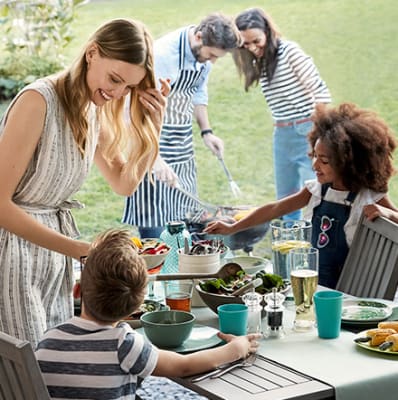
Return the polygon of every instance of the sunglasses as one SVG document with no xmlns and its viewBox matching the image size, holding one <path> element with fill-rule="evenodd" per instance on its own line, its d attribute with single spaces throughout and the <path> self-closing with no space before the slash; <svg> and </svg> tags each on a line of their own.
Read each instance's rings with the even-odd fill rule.
<svg viewBox="0 0 398 400">
<path fill-rule="evenodd" d="M 325 215 L 321 217 L 320 229 L 321 231 L 318 236 L 317 245 L 318 248 L 323 248 L 327 246 L 330 240 L 328 235 L 326 232 L 330 230 L 332 227 L 332 221 L 335 220 Z"/>
</svg>

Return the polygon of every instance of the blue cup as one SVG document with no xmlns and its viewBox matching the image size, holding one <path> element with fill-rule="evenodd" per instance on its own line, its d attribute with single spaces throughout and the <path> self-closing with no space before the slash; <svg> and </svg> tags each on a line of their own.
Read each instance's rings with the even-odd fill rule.
<svg viewBox="0 0 398 400">
<path fill-rule="evenodd" d="M 239 336 L 246 335 L 247 329 L 248 311 L 248 307 L 244 304 L 224 304 L 217 307 L 218 314 L 219 320 L 219 327 L 220 331 L 227 334 L 231 334 Z"/>
<path fill-rule="evenodd" d="M 341 326 L 342 307 L 343 299 L 343 293 L 338 291 L 331 291 L 319 291 L 314 294 L 314 300 L 316 319 L 317 323 L 318 335 L 320 338 L 329 339 L 337 338 L 340 334 Z"/>
</svg>

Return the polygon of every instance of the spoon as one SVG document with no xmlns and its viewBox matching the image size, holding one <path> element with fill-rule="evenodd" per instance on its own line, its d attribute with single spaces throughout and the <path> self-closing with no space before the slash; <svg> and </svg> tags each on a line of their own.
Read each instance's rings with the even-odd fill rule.
<svg viewBox="0 0 398 400">
<path fill-rule="evenodd" d="M 213 273 L 187 273 L 165 274 L 154 274 L 148 276 L 149 281 L 166 281 L 170 280 L 193 279 L 216 278 L 224 279 L 231 276 L 235 276 L 239 271 L 243 271 L 242 267 L 236 263 L 230 262 L 222 266 L 217 272 Z"/>
<path fill-rule="evenodd" d="M 233 296 L 237 296 L 241 295 L 246 292 L 253 287 L 254 288 L 255 288 L 261 285 L 263 282 L 262 278 L 257 278 L 253 280 L 244 285 L 233 292 L 230 294 Z"/>
</svg>

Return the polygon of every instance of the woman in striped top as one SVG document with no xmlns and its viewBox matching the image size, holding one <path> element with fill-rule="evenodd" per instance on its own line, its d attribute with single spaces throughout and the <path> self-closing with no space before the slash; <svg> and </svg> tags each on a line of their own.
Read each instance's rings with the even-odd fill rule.
<svg viewBox="0 0 398 400">
<path fill-rule="evenodd" d="M 29 340 L 34 346 L 46 329 L 63 321 L 73 315 L 72 287 L 73 283 L 72 259 L 87 254 L 89 243 L 76 239 L 79 235 L 70 210 L 79 204 L 69 199 L 80 189 L 94 162 L 114 191 L 121 195 L 128 195 L 133 192 L 146 172 L 151 169 L 158 152 L 158 141 L 169 85 L 163 79 L 163 94 L 156 88 L 153 70 L 152 39 L 142 23 L 117 18 L 104 24 L 94 33 L 73 65 L 59 74 L 39 80 L 23 89 L 10 104 L 0 125 L 0 330 L 24 340 Z M 124 124 L 124 98 L 129 92 L 133 100 L 130 112 L 131 125 Z"/>
<path fill-rule="evenodd" d="M 76 316 L 48 331 L 41 340 L 35 353 L 52 399 L 114 399 L 134 399 L 138 378 L 144 378 L 151 374 L 159 376 L 173 377 L 194 375 L 238 359 L 256 351 L 260 334 L 253 334 L 238 337 L 219 333 L 220 337 L 228 343 L 223 346 L 185 355 L 171 351 L 161 350 L 154 346 L 143 336 L 135 331 L 126 323 L 117 323 L 135 312 L 143 302 L 147 284 L 147 271 L 145 262 L 136 251 L 128 230 L 110 230 L 98 236 L 90 250 L 82 271 L 80 284 L 75 284 L 75 295 L 82 297 L 82 312 L 80 318 Z"/>
<path fill-rule="evenodd" d="M 308 155 L 308 148 L 307 135 L 312 127 L 311 116 L 317 103 L 329 103 L 331 99 L 329 91 L 325 83 L 321 78 L 313 61 L 296 43 L 282 39 L 275 25 L 269 16 L 262 10 L 258 8 L 252 8 L 242 12 L 236 17 L 235 21 L 243 40 L 243 44 L 241 48 L 235 50 L 233 54 L 239 73 L 244 76 L 246 92 L 252 86 L 260 83 L 262 91 L 271 110 L 274 122 L 273 147 L 274 168 L 277 198 L 283 198 L 299 191 L 306 180 L 314 178 L 311 161 Z M 284 216 L 285 219 L 299 219 L 301 215 L 300 210 Z"/>
</svg>

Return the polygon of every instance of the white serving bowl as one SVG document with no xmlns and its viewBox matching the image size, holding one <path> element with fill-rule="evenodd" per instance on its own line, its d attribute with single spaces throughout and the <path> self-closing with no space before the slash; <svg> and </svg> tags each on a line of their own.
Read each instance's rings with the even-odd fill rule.
<svg viewBox="0 0 398 400">
<path fill-rule="evenodd" d="M 179 272 L 188 273 L 214 273 L 218 271 L 221 266 L 220 257 L 220 253 L 216 253 L 199 255 L 194 255 L 184 254 L 183 250 L 179 250 L 178 254 L 179 260 Z M 192 307 L 202 307 L 206 306 L 194 287 L 191 302 Z M 200 281 L 194 280 L 195 286 Z"/>
<path fill-rule="evenodd" d="M 249 275 L 255 275 L 259 270 L 264 270 L 269 273 L 273 272 L 272 266 L 272 262 L 268 259 L 256 256 L 237 256 L 230 258 L 226 259 L 227 262 L 231 262 L 236 263 L 241 266 L 244 271 Z"/>
<path fill-rule="evenodd" d="M 140 255 L 144 260 L 146 264 L 147 268 L 148 272 L 149 271 L 157 267 L 161 267 L 164 262 L 170 250 L 170 247 L 168 250 L 163 252 L 159 254 L 140 254 Z M 160 239 L 154 238 L 144 238 L 146 239 L 141 239 L 141 241 L 144 247 L 148 245 L 148 243 L 162 243 Z"/>
</svg>

